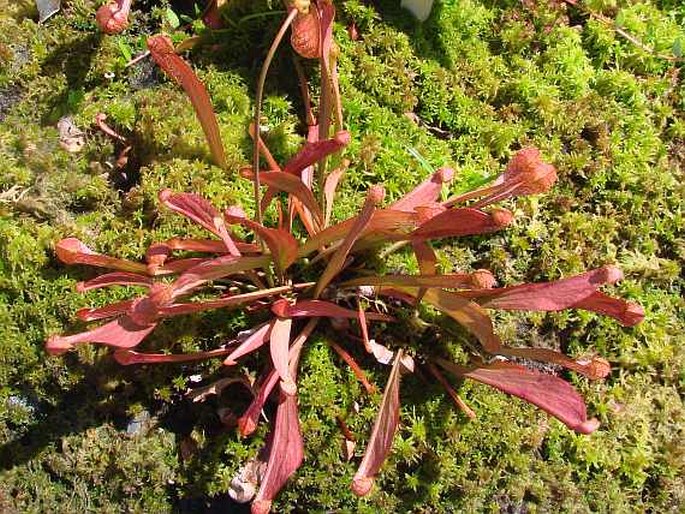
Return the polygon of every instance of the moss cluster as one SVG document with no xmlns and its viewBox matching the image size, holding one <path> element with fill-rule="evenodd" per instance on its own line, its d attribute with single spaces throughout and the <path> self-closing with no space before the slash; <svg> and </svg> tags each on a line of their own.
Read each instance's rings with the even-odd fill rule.
<svg viewBox="0 0 685 514">
<path fill-rule="evenodd" d="M 685 11 L 678 1 L 589 1 L 584 4 L 640 40 L 645 48 L 634 45 L 608 24 L 562 2 L 438 0 L 428 21 L 418 25 L 394 0 L 337 2 L 341 81 L 346 122 L 354 140 L 345 153 L 351 160 L 334 214 L 341 218 L 355 211 L 368 184 L 382 182 L 393 199 L 426 176 L 429 168 L 449 164 L 459 172 L 452 192 L 467 190 L 499 172 L 514 150 L 534 143 L 559 170 L 560 182 L 549 195 L 511 202 L 518 221 L 504 233 L 445 244 L 438 250 L 444 270 L 487 267 L 505 284 L 556 278 L 608 263 L 618 263 L 627 274 L 619 293 L 642 303 L 647 313 L 645 323 L 631 330 L 588 313 L 498 314 L 497 327 L 506 342 L 551 346 L 576 356 L 596 352 L 611 360 L 615 371 L 604 384 L 572 378 L 604 426 L 590 437 L 576 435 L 531 407 L 476 384 L 465 383 L 460 391 L 480 417 L 468 422 L 426 377 L 409 377 L 403 384 L 402 428 L 374 495 L 360 501 L 347 488 L 355 466 L 342 460 L 336 415 L 344 418 L 363 446 L 380 398 L 365 396 L 351 373 L 322 339 L 312 341 L 302 358 L 300 406 L 307 452 L 304 465 L 278 499 L 277 511 L 443 512 L 470 511 L 678 512 L 685 507 L 684 317 L 685 207 L 685 87 L 680 76 L 681 63 L 656 54 L 678 55 L 685 43 Z M 224 494 L 235 471 L 261 447 L 264 430 L 244 442 L 222 428 L 215 414 L 222 398 L 195 405 L 182 396 L 197 372 L 209 380 L 223 373 L 216 364 L 128 369 L 115 365 L 103 350 L 85 347 L 63 359 L 48 358 L 41 347 L 48 334 L 79 329 L 73 318 L 77 308 L 107 303 L 127 291 L 75 293 L 72 286 L 92 271 L 61 267 L 51 251 L 57 239 L 74 234 L 101 252 L 137 259 L 150 242 L 197 230 L 178 217 L 158 210 L 155 193 L 163 187 L 200 192 L 222 207 L 239 202 L 249 209 L 251 184 L 234 178 L 251 153 L 247 132 L 257 67 L 280 19 L 278 2 L 233 2 L 226 29 L 208 34 L 196 23 L 175 30 L 169 8 L 183 16 L 194 14 L 192 2 L 136 2 L 130 28 L 120 36 L 102 37 L 96 30 L 93 14 L 100 1 L 74 0 L 44 25 L 38 25 L 32 0 L 14 2 L 0 14 L 0 445 L 0 510 L 28 512 L 202 512 L 214 507 L 233 508 Z M 190 57 L 215 102 L 231 174 L 212 166 L 202 132 L 184 95 L 146 62 L 125 68 L 127 60 L 144 49 L 144 37 L 164 28 L 180 41 L 186 34 L 202 36 Z M 269 126 L 268 144 L 282 161 L 302 142 L 301 106 L 291 56 L 281 51 L 266 89 L 265 124 Z M 166 322 L 150 339 L 150 346 L 184 350 L 215 347 L 245 325 L 240 312 L 220 312 Z M 116 167 L 122 147 L 96 130 L 92 122 L 99 111 L 134 145 L 126 167 Z M 85 134 L 85 147 L 76 154 L 61 149 L 56 122 L 67 114 Z M 126 435 L 142 412 L 151 416 L 139 434 Z M 388 371 L 366 362 L 376 384 L 383 384 Z M 397 268 L 415 266 L 408 257 L 387 264 Z M 436 344 L 425 334 L 408 344 Z M 442 343 L 462 352 L 458 337 Z M 354 23 L 359 37 L 354 41 L 346 29 Z"/>
</svg>

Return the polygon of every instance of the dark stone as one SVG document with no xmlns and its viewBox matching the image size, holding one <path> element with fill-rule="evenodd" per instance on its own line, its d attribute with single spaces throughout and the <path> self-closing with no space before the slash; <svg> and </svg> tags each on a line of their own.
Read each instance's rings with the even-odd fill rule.
<svg viewBox="0 0 685 514">
<path fill-rule="evenodd" d="M 0 90 L 0 122 L 4 121 L 7 115 L 14 106 L 21 100 L 23 93 L 22 89 L 18 84 L 14 84 Z"/>
<path fill-rule="evenodd" d="M 138 63 L 134 65 L 128 79 L 129 85 L 133 91 L 147 89 L 155 86 L 160 83 L 157 67 L 151 57 L 147 57 Z"/>
</svg>

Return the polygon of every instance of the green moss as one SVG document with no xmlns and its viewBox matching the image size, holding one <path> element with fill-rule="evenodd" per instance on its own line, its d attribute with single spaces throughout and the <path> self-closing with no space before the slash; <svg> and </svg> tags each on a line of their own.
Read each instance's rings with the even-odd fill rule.
<svg viewBox="0 0 685 514">
<path fill-rule="evenodd" d="M 358 460 L 343 461 L 335 416 L 342 416 L 358 438 L 357 455 L 363 450 L 380 398 L 367 396 L 347 367 L 320 337 L 305 350 L 300 375 L 300 403 L 307 450 L 305 463 L 276 502 L 277 511 L 580 511 L 584 512 L 679 511 L 685 503 L 683 451 L 685 367 L 682 263 L 685 258 L 682 176 L 685 92 L 673 63 L 637 47 L 608 26 L 558 2 L 438 1 L 428 22 L 419 25 L 392 0 L 370 3 L 351 0 L 337 3 L 340 23 L 336 28 L 346 126 L 354 136 L 344 155 L 353 162 L 344 178 L 333 216 L 344 218 L 357 210 L 368 184 L 383 182 L 392 201 L 428 175 L 416 154 L 433 166 L 452 165 L 459 175 L 450 192 L 463 191 L 502 171 L 507 158 L 521 146 L 535 144 L 558 168 L 560 181 L 549 195 L 509 203 L 518 218 L 507 232 L 438 246 L 440 265 L 446 271 L 490 267 L 502 284 L 555 278 L 607 263 L 620 263 L 627 277 L 614 291 L 642 303 L 648 316 L 642 325 L 629 330 L 585 312 L 497 315 L 497 330 L 508 343 L 558 347 L 577 357 L 597 353 L 609 359 L 615 370 L 604 384 L 571 377 L 604 427 L 591 437 L 580 437 L 531 407 L 479 385 L 464 383 L 459 392 L 480 416 L 473 422 L 454 409 L 438 387 L 421 377 L 404 378 L 401 432 L 371 498 L 356 499 L 347 487 Z M 249 123 L 256 69 L 279 22 L 280 16 L 242 17 L 269 10 L 269 2 L 236 2 L 227 29 L 210 35 L 193 25 L 204 41 L 189 56 L 214 101 L 229 164 L 227 172 L 213 166 L 199 125 L 183 93 L 145 63 L 126 69 L 127 51 L 136 54 L 144 49 L 144 35 L 159 30 L 165 5 L 147 13 L 135 7 L 131 27 L 116 38 L 96 35 L 92 16 L 98 1 L 75 1 L 44 25 L 35 24 L 33 2 L 12 2 L 0 21 L 0 350 L 0 509 L 31 512 L 199 510 L 220 501 L 235 473 L 264 444 L 265 424 L 254 438 L 242 440 L 218 427 L 215 400 L 193 405 L 181 396 L 194 372 L 212 378 L 221 374 L 219 363 L 191 367 L 119 368 L 102 349 L 84 348 L 64 359 L 47 358 L 42 348 L 47 335 L 82 328 L 73 320 L 76 309 L 127 297 L 129 290 L 75 294 L 74 283 L 92 275 L 89 270 L 58 265 L 51 248 L 60 237 L 75 235 L 99 251 L 136 259 L 150 242 L 202 231 L 158 208 L 156 194 L 163 188 L 200 192 L 222 208 L 237 203 L 251 209 L 251 184 L 236 175 L 250 159 Z M 670 55 L 684 31 L 682 6 L 675 2 L 591 2 L 587 7 L 610 18 L 658 53 Z M 280 161 L 289 158 L 302 141 L 301 106 L 290 56 L 281 51 L 268 81 L 264 115 L 268 143 Z M 247 324 L 244 314 L 210 313 L 164 323 L 145 345 L 177 351 L 217 347 Z M 113 166 L 122 149 L 92 127 L 98 111 L 133 144 L 135 160 L 126 181 Z M 86 134 L 86 149 L 73 155 L 60 148 L 55 121 L 67 113 Z M 462 361 L 469 350 L 461 333 L 440 340 L 417 329 L 407 344 L 438 344 Z M 127 438 L 124 428 L 133 415 L 143 409 L 153 414 L 153 428 L 142 437 Z M 379 387 L 388 373 L 355 353 Z M 415 269 L 408 253 L 383 263 L 389 269 Z M 179 445 L 190 438 L 197 451 L 181 460 Z M 353 20 L 361 38 L 353 42 L 344 29 Z M 454 327 L 438 319 L 441 329 L 452 335 Z"/>
</svg>

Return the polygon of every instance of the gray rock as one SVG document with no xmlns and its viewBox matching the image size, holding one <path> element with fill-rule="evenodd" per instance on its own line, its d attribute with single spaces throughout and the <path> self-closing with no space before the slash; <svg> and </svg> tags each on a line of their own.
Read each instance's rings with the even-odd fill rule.
<svg viewBox="0 0 685 514">
<path fill-rule="evenodd" d="M 133 417 L 129 422 L 126 429 L 126 434 L 131 437 L 134 437 L 143 435 L 149 430 L 151 423 L 151 417 L 149 412 L 145 410 L 142 410 Z"/>
<path fill-rule="evenodd" d="M 52 16 L 57 13 L 60 9 L 61 0 L 36 0 L 36 4 L 39 14 L 39 22 L 42 23 Z"/>
</svg>

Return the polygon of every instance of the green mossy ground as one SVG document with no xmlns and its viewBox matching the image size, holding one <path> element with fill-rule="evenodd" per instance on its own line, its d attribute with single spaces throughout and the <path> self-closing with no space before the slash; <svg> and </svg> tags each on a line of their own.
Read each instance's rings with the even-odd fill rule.
<svg viewBox="0 0 685 514">
<path fill-rule="evenodd" d="M 489 267 L 503 284 L 556 278 L 608 263 L 619 263 L 627 276 L 615 291 L 643 304 L 646 321 L 632 330 L 584 312 L 497 315 L 497 330 L 511 344 L 541 344 L 578 356 L 595 352 L 611 360 L 615 371 L 604 384 L 569 376 L 586 397 L 590 412 L 602 419 L 602 428 L 590 437 L 577 435 L 528 405 L 476 384 L 465 383 L 460 391 L 479 415 L 473 422 L 454 410 L 438 386 L 412 376 L 403 383 L 402 427 L 374 494 L 360 501 L 348 489 L 356 464 L 342 462 L 336 416 L 347 416 L 356 401 L 361 412 L 346 419 L 363 447 L 380 397 L 366 397 L 351 373 L 321 339 L 312 340 L 304 355 L 300 377 L 300 406 L 307 451 L 304 465 L 277 500 L 276 511 L 443 512 L 681 512 L 685 507 L 685 305 L 683 298 L 685 247 L 685 89 L 679 64 L 654 56 L 562 2 L 541 0 L 438 0 L 431 18 L 421 26 L 399 8 L 399 0 L 338 2 L 341 82 L 347 126 L 354 136 L 346 155 L 352 161 L 334 214 L 340 219 L 355 211 L 368 184 L 382 182 L 393 199 L 430 173 L 408 151 L 414 148 L 433 168 L 447 163 L 459 171 L 451 190 L 462 191 L 501 171 L 515 149 L 534 143 L 558 169 L 560 181 L 549 195 L 510 202 L 517 222 L 504 233 L 441 245 L 443 270 Z M 280 3 L 236 1 L 230 28 L 210 36 L 190 57 L 216 104 L 231 175 L 211 165 L 202 134 L 184 94 L 146 63 L 126 69 L 124 63 L 143 49 L 145 36 L 164 29 L 182 39 L 163 3 L 138 1 L 131 26 L 122 36 L 102 37 L 92 17 L 99 1 L 65 0 L 62 12 L 40 27 L 31 0 L 0 3 L 0 453 L 0 509 L 4 512 L 203 512 L 210 508 L 232 511 L 224 493 L 234 473 L 261 446 L 266 427 L 245 442 L 220 428 L 213 401 L 195 405 L 183 397 L 191 375 L 220 376 L 218 365 L 121 368 L 102 350 L 87 346 L 63 358 L 48 358 L 42 347 L 47 335 L 84 328 L 75 321 L 75 310 L 126 296 L 129 291 L 74 293 L 74 282 L 94 275 L 90 269 L 60 266 L 51 249 L 60 237 L 77 236 L 101 252 L 137 259 L 149 243 L 197 229 L 157 207 L 156 192 L 163 187 L 199 192 L 223 206 L 238 202 L 250 208 L 250 184 L 235 177 L 251 153 L 246 128 L 251 113 L 256 67 L 278 25 Z M 585 5 L 618 23 L 658 53 L 672 55 L 685 47 L 685 9 L 679 1 L 592 0 Z M 268 84 L 265 112 L 271 130 L 267 140 L 280 160 L 293 153 L 302 139 L 301 107 L 290 55 L 280 53 Z M 166 322 L 150 339 L 150 347 L 168 347 L 176 351 L 215 347 L 245 325 L 240 313 L 213 313 Z M 119 149 L 92 127 L 98 111 L 135 144 L 126 178 L 111 166 Z M 84 151 L 72 155 L 59 148 L 56 121 L 67 113 L 88 136 Z M 145 410 L 153 416 L 146 431 L 132 438 L 125 433 L 128 422 Z M 375 383 L 383 384 L 388 371 L 365 361 Z M 353 42 L 344 27 L 354 21 L 361 37 Z M 395 268 L 415 266 L 404 256 L 388 263 Z M 445 343 L 457 356 L 461 350 L 458 336 Z"/>
</svg>

